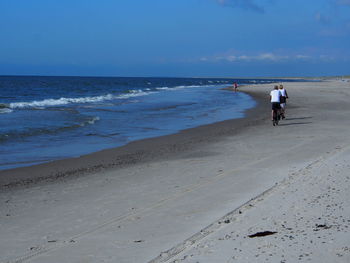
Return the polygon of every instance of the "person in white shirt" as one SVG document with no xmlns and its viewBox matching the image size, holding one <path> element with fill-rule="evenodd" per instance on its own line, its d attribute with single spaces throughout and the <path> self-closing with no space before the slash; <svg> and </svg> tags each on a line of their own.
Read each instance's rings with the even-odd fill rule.
<svg viewBox="0 0 350 263">
<path fill-rule="evenodd" d="M 281 93 L 280 103 L 281 109 L 281 113 L 282 119 L 285 119 L 285 113 L 286 99 L 289 98 L 287 92 L 284 88 L 282 84 L 279 87 L 279 89 Z"/>
<path fill-rule="evenodd" d="M 275 89 L 270 92 L 270 99 L 272 107 L 271 120 L 274 121 L 274 112 L 275 110 L 277 114 L 279 114 L 280 108 L 280 101 L 281 93 L 278 86 L 276 85 L 275 84 L 274 88 Z"/>
</svg>

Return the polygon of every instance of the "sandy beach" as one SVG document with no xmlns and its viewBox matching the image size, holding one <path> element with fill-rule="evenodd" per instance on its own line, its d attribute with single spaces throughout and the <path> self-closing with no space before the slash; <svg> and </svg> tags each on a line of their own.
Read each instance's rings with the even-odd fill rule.
<svg viewBox="0 0 350 263">
<path fill-rule="evenodd" d="M 350 81 L 336 80 L 317 82 L 302 82 L 284 83 L 290 97 L 287 107 L 287 118 L 276 127 L 271 125 L 268 95 L 273 85 L 256 85 L 240 87 L 239 90 L 251 95 L 258 101 L 258 106 L 247 112 L 247 118 L 227 121 L 186 130 L 173 135 L 137 141 L 120 148 L 110 149 L 85 156 L 17 169 L 0 171 L 0 262 L 228 262 L 350 262 L 350 236 L 348 232 L 350 223 L 350 178 L 349 173 L 350 153 L 349 112 Z"/>
</svg>

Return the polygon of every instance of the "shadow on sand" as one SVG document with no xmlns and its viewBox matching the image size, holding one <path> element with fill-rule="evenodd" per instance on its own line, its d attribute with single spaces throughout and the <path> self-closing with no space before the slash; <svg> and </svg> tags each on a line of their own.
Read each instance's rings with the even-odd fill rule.
<svg viewBox="0 0 350 263">
<path fill-rule="evenodd" d="M 307 117 L 302 117 L 288 118 L 288 117 L 284 120 L 299 120 L 310 119 L 313 117 L 309 116 Z"/>
<path fill-rule="evenodd" d="M 288 117 L 279 124 L 279 126 L 283 126 L 298 125 L 303 125 L 312 123 L 311 121 L 299 122 L 283 123 L 286 121 L 290 121 L 303 120 L 312 119 L 312 117 L 310 116 L 306 116 L 304 117 L 300 117 L 288 118 Z"/>
<path fill-rule="evenodd" d="M 283 126 L 298 125 L 303 125 L 313 123 L 311 122 L 296 122 L 292 123 L 281 123 L 277 126 Z"/>
</svg>

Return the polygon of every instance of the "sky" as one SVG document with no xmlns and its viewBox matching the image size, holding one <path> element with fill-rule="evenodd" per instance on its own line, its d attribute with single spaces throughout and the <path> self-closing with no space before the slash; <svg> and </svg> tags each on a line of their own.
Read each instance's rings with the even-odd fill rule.
<svg viewBox="0 0 350 263">
<path fill-rule="evenodd" d="M 0 75 L 44 75 L 97 76 L 211 77 L 268 77 L 350 75 L 350 0 L 0 0 Z"/>
</svg>

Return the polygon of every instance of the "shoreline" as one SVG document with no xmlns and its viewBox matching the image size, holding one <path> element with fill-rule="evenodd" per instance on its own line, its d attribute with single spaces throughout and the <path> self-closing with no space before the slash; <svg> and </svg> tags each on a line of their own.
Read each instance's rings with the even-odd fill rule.
<svg viewBox="0 0 350 263">
<path fill-rule="evenodd" d="M 246 111 L 244 118 L 227 120 L 183 130 L 176 133 L 167 135 L 133 141 L 125 145 L 94 152 L 77 157 L 68 158 L 27 166 L 10 169 L 0 170 L 0 188 L 5 187 L 11 187 L 31 184 L 44 181 L 50 181 L 61 178 L 66 178 L 70 176 L 77 176 L 99 172 L 105 170 L 122 168 L 140 163 L 151 162 L 155 160 L 175 158 L 183 152 L 187 151 L 204 143 L 208 143 L 216 141 L 223 137 L 232 135 L 251 125 L 255 125 L 265 119 L 267 115 L 268 104 L 264 94 L 251 93 L 245 90 L 243 92 L 253 97 L 257 105 L 253 108 Z"/>
<path fill-rule="evenodd" d="M 286 85 L 290 99 L 287 110 L 287 118 L 274 128 L 269 119 L 269 103 L 262 103 L 258 115 L 253 111 L 250 121 L 238 129 L 224 123 L 208 127 L 206 132 L 193 129 L 186 131 L 181 135 L 173 135 L 180 141 L 156 139 L 164 142 L 162 149 L 155 148 L 147 150 L 160 153 L 147 160 L 142 159 L 142 151 L 135 163 L 89 173 L 84 176 L 67 176 L 60 180 L 43 180 L 25 187 L 14 187 L 0 192 L 0 198 L 2 227 L 0 231 L 0 262 L 34 261 L 38 263 L 85 262 L 200 262 L 259 262 L 263 261 L 292 262 L 305 259 L 314 262 L 348 262 L 350 258 L 348 233 L 350 210 L 348 202 L 350 190 L 350 179 L 348 174 L 350 159 L 350 136 L 348 132 L 350 106 L 347 99 L 350 94 L 350 83 L 331 81 L 314 83 L 310 82 L 296 83 Z M 242 88 L 266 101 L 266 95 L 271 89 L 271 84 L 251 86 Z M 274 234 L 259 237 L 254 234 L 270 230 Z M 143 145 L 159 146 L 152 139 Z M 185 133 L 190 144 L 181 144 Z"/>
</svg>

